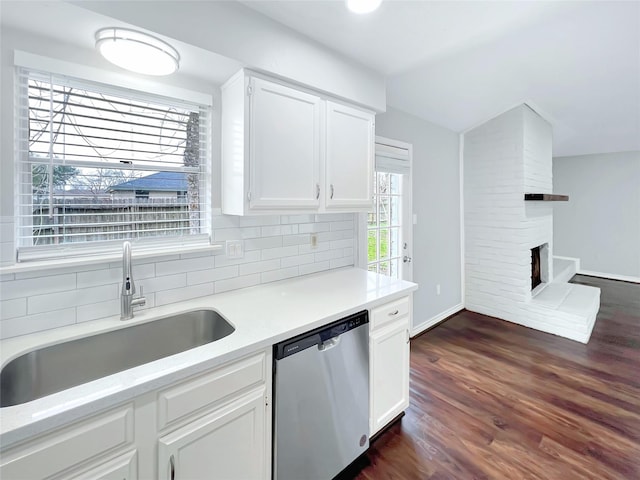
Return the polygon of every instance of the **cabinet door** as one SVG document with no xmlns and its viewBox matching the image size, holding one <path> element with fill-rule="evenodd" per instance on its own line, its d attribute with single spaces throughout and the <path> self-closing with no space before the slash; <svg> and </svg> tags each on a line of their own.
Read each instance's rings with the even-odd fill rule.
<svg viewBox="0 0 640 480">
<path fill-rule="evenodd" d="M 325 189 L 327 209 L 336 208 L 355 208 L 368 210 L 372 208 L 372 195 L 374 148 L 374 115 L 354 108 L 327 101 L 326 134 L 326 180 Z"/>
<path fill-rule="evenodd" d="M 67 476 L 61 477 L 70 480 L 137 480 L 136 456 L 136 452 L 132 451 L 102 464 L 89 470 L 71 477 Z"/>
<path fill-rule="evenodd" d="M 202 479 L 213 480 L 249 480 L 266 479 L 270 473 L 267 455 L 268 448 L 266 422 L 265 388 L 263 387 L 242 397 L 228 405 L 161 438 L 159 442 L 159 478 L 163 479 L 198 480 Z"/>
<path fill-rule="evenodd" d="M 370 424 L 371 436 L 377 432 L 395 417 L 407 408 L 409 404 L 409 327 L 408 316 L 370 334 L 370 383 L 371 387 L 370 398 Z"/>
<path fill-rule="evenodd" d="M 249 209 L 289 208 L 294 209 L 317 209 L 319 203 L 320 185 L 320 98 L 315 96 L 257 78 L 252 78 L 250 86 L 250 192 Z"/>
</svg>

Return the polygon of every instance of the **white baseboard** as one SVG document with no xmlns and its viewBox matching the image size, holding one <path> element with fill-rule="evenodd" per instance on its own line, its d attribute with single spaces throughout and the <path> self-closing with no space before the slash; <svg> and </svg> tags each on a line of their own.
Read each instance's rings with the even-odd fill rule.
<svg viewBox="0 0 640 480">
<path fill-rule="evenodd" d="M 438 323 L 444 320 L 448 317 L 464 309 L 464 305 L 460 303 L 444 311 L 437 315 L 432 317 L 423 323 L 413 329 L 411 333 L 411 338 L 419 334 Z"/>
<path fill-rule="evenodd" d="M 587 270 L 581 270 L 581 269 L 577 271 L 577 274 L 582 274 L 584 275 L 598 277 L 607 279 L 618 280 L 640 284 L 640 277 L 622 275 L 591 271 Z"/>
</svg>

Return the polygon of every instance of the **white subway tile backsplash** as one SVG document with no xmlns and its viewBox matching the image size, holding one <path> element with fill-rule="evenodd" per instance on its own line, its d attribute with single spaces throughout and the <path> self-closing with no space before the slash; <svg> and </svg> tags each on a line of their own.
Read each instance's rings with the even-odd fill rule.
<svg viewBox="0 0 640 480">
<path fill-rule="evenodd" d="M 329 250 L 330 248 L 330 242 L 326 241 L 322 242 L 318 242 L 315 247 L 310 244 L 299 245 L 299 253 L 301 254 L 312 253 L 316 253 Z"/>
<path fill-rule="evenodd" d="M 291 236 L 284 237 L 280 236 L 276 236 L 270 237 L 251 239 L 244 240 L 244 251 L 260 250 L 268 248 L 273 248 L 280 247 L 284 245 L 286 246 L 284 242 L 285 239 L 292 238 Z M 291 243 L 287 244 L 291 246 Z"/>
<path fill-rule="evenodd" d="M 281 224 L 291 224 L 310 223 L 316 221 L 315 219 L 316 215 L 312 214 L 301 214 L 297 215 L 290 215 L 281 217 Z"/>
<path fill-rule="evenodd" d="M 257 226 L 278 225 L 281 223 L 280 216 L 253 216 L 255 217 L 248 216 L 250 217 L 240 217 L 239 222 L 240 227 L 253 227 Z"/>
<path fill-rule="evenodd" d="M 77 273 L 77 288 L 84 288 L 101 285 L 114 284 L 122 285 L 122 268 L 108 268 L 110 269 L 95 270 Z M 147 278 L 155 277 L 155 264 L 144 264 L 142 265 L 133 265 L 133 276 L 136 281 Z"/>
<path fill-rule="evenodd" d="M 210 295 L 214 294 L 214 285 L 213 282 L 207 283 L 189 286 L 188 287 L 176 288 L 156 293 L 155 301 L 157 306 L 174 303 Z"/>
<path fill-rule="evenodd" d="M 261 227 L 261 237 L 267 237 L 298 234 L 298 225 L 277 225 L 275 226 L 267 226 Z"/>
<path fill-rule="evenodd" d="M 310 264 L 304 265 L 300 265 L 299 270 L 300 275 L 305 275 L 322 271 L 329 270 L 330 268 L 330 264 L 329 260 L 324 262 L 318 262 Z"/>
<path fill-rule="evenodd" d="M 320 222 L 332 222 L 349 220 L 354 218 L 354 214 L 346 213 L 334 213 L 332 214 L 316 214 L 311 221 Z"/>
<path fill-rule="evenodd" d="M 4 320 L 0 322 L 0 338 L 4 339 L 8 338 L 61 327 L 76 323 L 76 308 L 67 308 L 69 309 L 60 310 L 53 312 L 49 312 Z"/>
<path fill-rule="evenodd" d="M 318 262 L 334 259 L 341 258 L 343 257 L 343 248 L 328 250 L 321 252 L 315 254 L 315 261 Z"/>
<path fill-rule="evenodd" d="M 77 322 L 79 323 L 112 316 L 119 315 L 121 306 L 120 299 L 116 299 L 103 302 L 99 302 L 88 305 L 78 306 L 77 311 Z"/>
<path fill-rule="evenodd" d="M 317 236 L 317 241 L 320 242 L 326 242 L 344 239 L 345 237 L 345 232 L 347 231 L 334 231 L 332 232 L 326 232 L 318 233 Z"/>
<path fill-rule="evenodd" d="M 353 220 L 349 220 L 347 221 L 331 222 L 330 225 L 330 230 L 332 231 L 336 231 L 349 230 L 353 229 Z"/>
<path fill-rule="evenodd" d="M 139 310 L 241 288 L 353 264 L 355 225 L 356 214 L 335 213 L 319 215 L 311 214 L 272 216 L 240 217 L 221 215 L 214 215 L 212 237 L 217 240 L 243 240 L 243 258 L 229 259 L 223 251 L 194 252 L 133 260 L 133 275 L 138 287 L 143 286 L 147 304 Z M 119 315 L 122 275 L 121 260 L 104 263 L 13 274 L 1 274 L 0 279 L 0 337 L 5 338 L 96 319 Z M 317 246 L 311 247 L 311 232 L 316 234 Z"/>
<path fill-rule="evenodd" d="M 304 254 L 306 255 L 301 255 L 282 258 L 281 261 L 281 267 L 283 268 L 305 264 L 312 263 L 315 261 L 315 254 Z"/>
<path fill-rule="evenodd" d="M 260 261 L 261 257 L 261 250 L 256 250 L 254 251 L 245 251 L 243 258 L 231 258 L 231 259 L 226 256 L 215 256 L 215 267 L 218 268 L 230 265 L 237 265 L 251 262 Z"/>
<path fill-rule="evenodd" d="M 248 275 L 256 273 L 259 273 L 271 270 L 279 269 L 281 265 L 281 260 L 278 258 L 274 259 L 268 260 L 263 261 L 240 265 L 239 270 L 239 275 Z"/>
<path fill-rule="evenodd" d="M 217 215 L 213 217 L 212 223 L 214 231 L 218 229 L 240 227 L 240 217 L 227 215 Z"/>
<path fill-rule="evenodd" d="M 74 274 L 87 271 L 105 269 L 109 268 L 108 262 L 103 264 L 93 264 L 65 267 L 61 267 L 54 269 L 37 270 L 24 272 L 15 273 L 15 280 L 25 280 L 50 276 L 56 276 L 66 274 Z"/>
<path fill-rule="evenodd" d="M 299 233 L 314 233 L 325 232 L 330 231 L 330 223 L 309 223 L 305 224 L 299 224 Z"/>
<path fill-rule="evenodd" d="M 310 234 L 300 234 L 298 235 L 289 235 L 282 237 L 282 246 L 301 245 L 310 243 Z"/>
<path fill-rule="evenodd" d="M 257 238 L 261 236 L 261 227 L 244 227 L 240 228 L 229 228 L 219 229 L 215 230 L 214 235 L 214 241 L 236 240 L 241 239 Z"/>
<path fill-rule="evenodd" d="M 230 266 L 213 269 L 196 271 L 192 272 L 187 272 L 187 285 L 193 285 L 197 284 L 217 281 L 238 276 L 239 268 L 236 264 Z"/>
<path fill-rule="evenodd" d="M 160 276 L 199 270 L 214 269 L 214 256 L 208 256 L 206 257 L 199 257 L 188 259 L 183 259 L 156 264 L 156 275 Z"/>
<path fill-rule="evenodd" d="M 15 298 L 28 297 L 33 295 L 44 294 L 52 292 L 57 292 L 67 290 L 72 290 L 76 288 L 76 273 L 71 274 L 53 275 L 44 277 L 21 280 L 16 280 L 8 282 L 2 282 L 0 285 L 0 297 L 4 300 Z"/>
<path fill-rule="evenodd" d="M 221 293 L 226 291 L 238 289 L 258 285 L 260 282 L 260 274 L 256 273 L 251 275 L 241 276 L 226 280 L 222 280 L 215 282 L 215 293 Z"/>
<path fill-rule="evenodd" d="M 354 239 L 350 238 L 348 239 L 347 239 L 331 241 L 331 249 L 352 248 L 353 248 L 354 244 Z"/>
<path fill-rule="evenodd" d="M 0 263 L 4 265 L 10 265 L 14 263 L 16 259 L 14 244 L 13 242 L 2 242 L 0 245 Z"/>
<path fill-rule="evenodd" d="M 147 279 L 143 282 L 137 282 L 137 286 L 144 286 L 144 292 L 149 292 L 149 293 L 162 291 L 184 287 L 187 285 L 187 273 L 180 273 L 180 274 L 161 276 Z"/>
<path fill-rule="evenodd" d="M 348 256 L 350 257 L 345 257 L 341 258 L 333 259 L 330 260 L 330 268 L 338 268 L 346 266 L 350 266 L 354 265 L 354 260 L 353 256 Z"/>
<path fill-rule="evenodd" d="M 279 258 L 288 256 L 297 255 L 299 246 L 295 245 L 291 246 L 269 249 L 265 249 L 261 251 L 261 256 L 262 260 L 266 260 L 274 258 Z"/>
<path fill-rule="evenodd" d="M 0 301 L 0 320 L 3 320 L 16 317 L 23 316 L 27 314 L 27 303 L 26 298 L 15 298 L 17 299 L 5 300 Z"/>
<path fill-rule="evenodd" d="M 113 284 L 103 286 L 84 288 L 49 294 L 37 295 L 28 297 L 27 302 L 27 311 L 28 315 L 41 313 L 49 311 L 60 310 L 73 306 L 92 304 L 93 303 L 118 298 L 119 290 L 117 285 Z"/>
<path fill-rule="evenodd" d="M 266 283 L 281 280 L 288 278 L 294 277 L 299 275 L 299 269 L 297 265 L 293 267 L 285 268 L 277 270 L 265 272 L 261 273 L 261 283 Z"/>
</svg>

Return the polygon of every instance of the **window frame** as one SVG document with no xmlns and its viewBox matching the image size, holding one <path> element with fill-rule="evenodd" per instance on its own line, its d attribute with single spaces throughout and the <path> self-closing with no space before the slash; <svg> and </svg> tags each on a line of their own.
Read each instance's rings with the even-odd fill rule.
<svg viewBox="0 0 640 480">
<path fill-rule="evenodd" d="M 144 91 L 124 85 L 128 80 L 124 76 L 54 60 L 45 59 L 44 66 L 56 67 L 44 71 L 42 57 L 15 51 L 16 74 L 14 78 L 15 92 L 14 118 L 16 122 L 14 127 L 15 143 L 14 166 L 15 179 L 14 186 L 16 199 L 24 195 L 33 197 L 32 191 L 26 192 L 31 182 L 33 160 L 29 154 L 29 75 L 25 80 L 18 74 L 19 69 L 69 78 L 81 85 L 85 85 L 97 92 L 131 97 L 151 102 L 160 100 L 165 104 L 174 106 L 187 105 L 191 108 L 197 107 L 204 125 L 200 126 L 200 142 L 204 141 L 200 155 L 200 221 L 200 234 L 190 234 L 172 237 L 156 236 L 131 240 L 135 249 L 141 256 L 156 255 L 177 251 L 192 251 L 211 248 L 218 249 L 220 245 L 212 244 L 212 165 L 213 117 L 211 96 L 160 84 L 146 84 Z M 44 263 L 58 259 L 109 258 L 121 251 L 122 240 L 96 240 L 79 243 L 67 243 L 51 246 L 21 245 L 20 230 L 33 227 L 33 221 L 28 223 L 32 202 L 15 200 L 15 241 L 16 261 L 22 264 L 31 262 Z M 95 77 L 114 78 L 114 84 L 96 81 Z M 71 65 L 73 76 L 58 72 L 66 66 Z M 66 165 L 74 166 L 74 162 L 67 160 Z M 185 96 L 184 100 L 174 95 Z M 83 72 L 88 75 L 77 75 Z"/>
</svg>

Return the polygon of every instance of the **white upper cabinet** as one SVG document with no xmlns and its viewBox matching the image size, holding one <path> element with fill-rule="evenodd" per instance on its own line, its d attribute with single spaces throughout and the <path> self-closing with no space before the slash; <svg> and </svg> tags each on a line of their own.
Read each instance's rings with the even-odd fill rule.
<svg viewBox="0 0 640 480">
<path fill-rule="evenodd" d="M 222 88 L 222 213 L 237 215 L 308 213 L 321 213 L 327 210 L 365 211 L 371 208 L 371 190 L 373 162 L 373 113 L 342 105 L 326 100 L 319 94 L 267 79 L 258 74 L 242 70 L 228 81 Z"/>
<path fill-rule="evenodd" d="M 327 101 L 326 106 L 326 165 L 325 173 L 326 209 L 370 209 L 372 205 L 373 162 L 374 148 L 374 115 L 351 107 Z"/>
<path fill-rule="evenodd" d="M 317 209 L 319 204 L 320 184 L 320 115 L 321 101 L 319 97 L 295 90 L 291 88 L 253 77 L 250 81 L 250 128 L 249 145 L 250 191 L 249 208 L 286 208 L 308 208 Z"/>
</svg>

